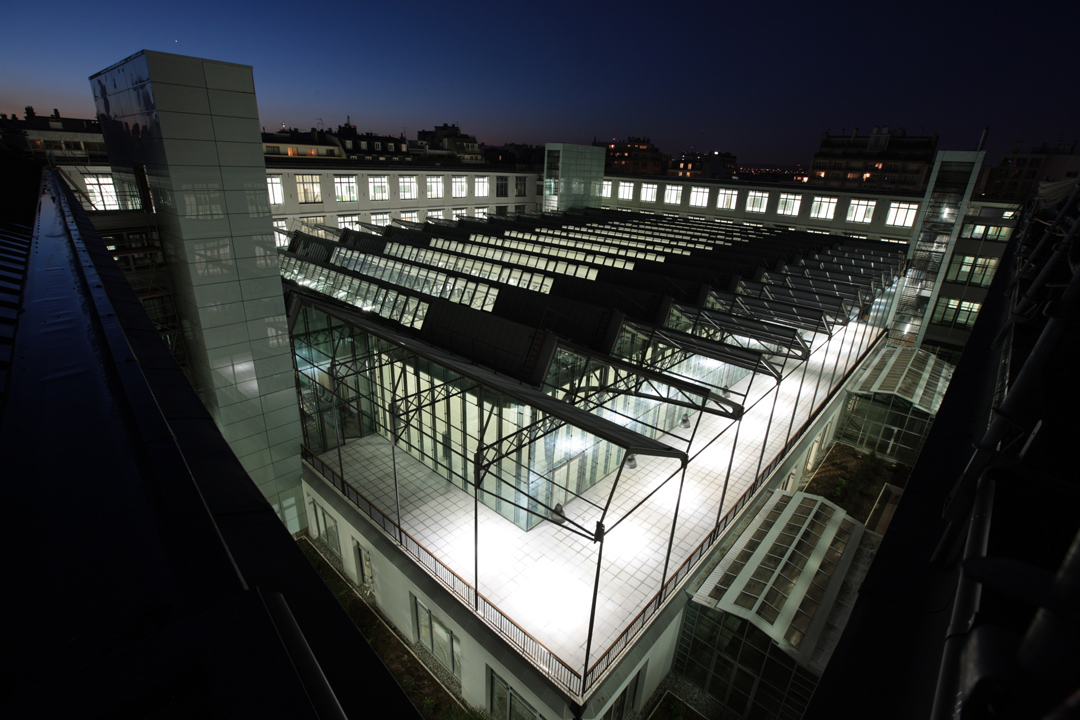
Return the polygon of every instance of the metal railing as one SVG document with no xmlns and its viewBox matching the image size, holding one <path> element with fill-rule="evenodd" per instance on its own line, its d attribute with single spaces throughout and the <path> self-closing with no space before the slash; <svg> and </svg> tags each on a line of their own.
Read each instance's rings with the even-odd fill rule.
<svg viewBox="0 0 1080 720">
<path fill-rule="evenodd" d="M 492 628 L 519 650 L 535 666 L 572 693 L 583 698 L 600 679 L 656 614 L 675 593 L 681 584 L 766 484 L 767 480 L 798 444 L 857 367 L 857 362 L 830 392 L 818 408 L 787 441 L 771 462 L 762 468 L 753 482 L 695 549 L 672 574 L 612 643 L 582 675 L 574 670 L 539 641 L 522 628 L 451 569 L 443 563 L 344 480 L 338 472 L 305 446 L 301 444 L 301 457 L 367 515 L 416 560 L 430 575 L 441 583 Z M 866 355 L 885 339 L 887 334 L 883 333 L 867 347 Z"/>
<path fill-rule="evenodd" d="M 583 695 L 581 676 L 539 641 L 518 625 L 487 598 L 476 592 L 474 587 L 447 566 L 348 483 L 341 475 L 306 446 L 301 444 L 301 457 L 357 507 L 366 514 L 409 554 L 416 560 L 418 564 L 517 649 L 538 668 L 575 695 Z"/>
</svg>

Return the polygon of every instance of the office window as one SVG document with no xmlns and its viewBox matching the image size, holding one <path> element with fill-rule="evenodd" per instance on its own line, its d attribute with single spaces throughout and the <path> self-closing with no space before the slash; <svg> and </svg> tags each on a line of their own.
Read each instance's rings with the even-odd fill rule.
<svg viewBox="0 0 1080 720">
<path fill-rule="evenodd" d="M 491 687 L 490 710 L 495 720 L 542 720 L 541 716 L 502 679 L 495 672 L 491 670 Z"/>
<path fill-rule="evenodd" d="M 496 205 L 495 208 L 495 214 L 498 216 L 507 216 L 509 213 L 509 205 Z"/>
<path fill-rule="evenodd" d="M 810 215 L 811 218 L 833 220 L 837 203 L 837 198 L 831 197 L 815 197 L 812 204 Z"/>
<path fill-rule="evenodd" d="M 371 224 L 379 226 L 388 226 L 391 222 L 391 215 L 388 211 L 384 213 L 371 213 Z"/>
<path fill-rule="evenodd" d="M 282 177 L 279 175 L 272 175 L 267 177 L 267 181 L 269 201 L 270 205 L 283 205 L 283 192 Z"/>
<path fill-rule="evenodd" d="M 708 202 L 709 189 L 705 187 L 692 187 L 689 202 L 690 207 L 706 207 Z"/>
<path fill-rule="evenodd" d="M 641 186 L 641 201 L 644 202 L 652 203 L 656 202 L 658 185 L 654 184 L 644 183 Z"/>
<path fill-rule="evenodd" d="M 989 286 L 992 280 L 998 264 L 998 259 L 994 258 L 967 256 L 954 256 L 948 270 L 946 278 L 949 282 L 968 283 L 984 287 Z"/>
<path fill-rule="evenodd" d="M 676 205 L 681 204 L 682 186 L 672 185 L 667 185 L 665 188 L 665 204 L 672 204 Z"/>
<path fill-rule="evenodd" d="M 415 610 L 418 632 L 419 642 L 426 648 L 449 670 L 460 680 L 461 674 L 461 655 L 460 642 L 438 617 L 432 614 L 430 610 L 418 599 L 414 598 Z"/>
<path fill-rule="evenodd" d="M 312 512 L 314 519 L 315 533 L 317 537 L 324 541 L 334 553 L 340 557 L 340 545 L 336 520 L 330 515 L 318 504 L 313 500 L 311 500 Z"/>
<path fill-rule="evenodd" d="M 515 197 L 524 197 L 527 193 L 527 180 L 525 176 L 515 176 Z"/>
<path fill-rule="evenodd" d="M 847 218 L 847 222 L 864 223 L 871 223 L 876 202 L 877 201 L 869 200 L 852 199 L 848 207 Z"/>
<path fill-rule="evenodd" d="M 359 215 L 339 215 L 337 219 L 338 229 L 344 229 L 359 230 L 359 221 L 360 223 Z"/>
<path fill-rule="evenodd" d="M 336 201 L 340 203 L 347 202 L 358 202 L 358 192 L 356 178 L 355 176 L 335 176 L 334 179 Z"/>
<path fill-rule="evenodd" d="M 418 198 L 418 185 L 416 176 L 401 176 L 399 179 L 399 198 L 403 200 L 413 200 Z"/>
<path fill-rule="evenodd" d="M 769 195 L 767 192 L 753 191 L 749 191 L 746 202 L 746 211 L 754 213 L 765 213 Z"/>
<path fill-rule="evenodd" d="M 496 197 L 509 197 L 508 187 L 509 181 L 509 176 L 496 176 Z"/>
<path fill-rule="evenodd" d="M 526 208 L 526 204 L 518 204 L 514 206 L 514 213 L 523 213 L 527 212 Z"/>
<path fill-rule="evenodd" d="M 781 193 L 777 209 L 778 214 L 789 216 L 798 216 L 801 205 L 802 195 L 793 193 Z"/>
<path fill-rule="evenodd" d="M 273 220 L 273 225 L 275 242 L 275 246 L 279 248 L 288 246 L 289 241 L 286 229 L 286 220 Z"/>
<path fill-rule="evenodd" d="M 602 184 L 602 189 L 601 194 L 603 198 L 611 198 L 612 194 L 612 181 L 605 180 Z"/>
<path fill-rule="evenodd" d="M 321 197 L 321 184 L 319 175 L 297 175 L 296 179 L 298 194 L 298 199 L 300 203 L 317 203 L 322 202 Z"/>
<path fill-rule="evenodd" d="M 444 219 L 444 212 L 441 208 L 437 210 L 428 210 L 426 214 L 427 219 Z"/>
<path fill-rule="evenodd" d="M 368 180 L 370 201 L 384 201 L 389 200 L 389 185 L 387 176 L 369 176 Z"/>
<path fill-rule="evenodd" d="M 474 197 L 488 197 L 489 193 L 489 178 L 485 177 L 476 177 L 474 180 Z"/>
<path fill-rule="evenodd" d="M 738 191 L 729 189 L 718 189 L 717 208 L 723 210 L 735 210 L 737 206 L 737 201 Z"/>
<path fill-rule="evenodd" d="M 452 219 L 457 220 L 461 218 L 467 217 L 467 208 L 452 208 Z"/>
<path fill-rule="evenodd" d="M 463 198 L 467 196 L 467 178 L 464 176 L 452 176 L 452 198 Z"/>
<path fill-rule="evenodd" d="M 905 227 L 912 227 L 914 223 L 918 207 L 918 203 L 905 203 L 891 202 L 889 208 L 886 221 L 886 225 Z"/>
<path fill-rule="evenodd" d="M 940 298 L 931 318 L 931 323 L 959 327 L 968 329 L 972 327 L 982 304 L 974 302 L 964 301 L 957 298 Z"/>
<path fill-rule="evenodd" d="M 443 178 L 430 176 L 426 177 L 427 199 L 439 199 L 443 198 Z"/>
<path fill-rule="evenodd" d="M 419 222 L 419 213 L 416 211 L 401 212 L 401 220 L 415 223 Z"/>
<path fill-rule="evenodd" d="M 618 198 L 621 200 L 633 200 L 633 183 L 622 181 L 619 184 Z"/>
<path fill-rule="evenodd" d="M 474 215 L 476 218 L 483 219 L 488 217 L 488 207 L 475 207 L 474 210 Z"/>
</svg>

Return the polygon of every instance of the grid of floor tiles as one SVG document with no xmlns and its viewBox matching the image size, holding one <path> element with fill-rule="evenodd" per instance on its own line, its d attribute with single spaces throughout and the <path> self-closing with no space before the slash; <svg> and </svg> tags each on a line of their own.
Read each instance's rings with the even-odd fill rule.
<svg viewBox="0 0 1080 720">
<path fill-rule="evenodd" d="M 690 461 L 679 499 L 679 463 L 665 458 L 639 457 L 637 468 L 623 473 L 604 522 L 608 532 L 604 543 L 590 664 L 605 651 L 659 589 L 669 540 L 673 544 L 666 575 L 670 576 L 715 526 L 722 504 L 729 509 L 752 483 L 759 467 L 768 464 L 844 376 L 874 339 L 876 329 L 854 322 L 831 337 L 818 336 L 809 363 L 788 362 L 777 396 L 775 380 L 758 375 L 731 388 L 738 393 L 748 393 L 747 410 L 740 424 L 713 415 L 703 415 L 689 448 Z M 527 534 L 481 503 L 479 509 L 479 592 L 575 670 L 584 667 L 589 618 L 599 545 L 570 532 L 566 527 L 546 522 Z M 467 581 L 475 584 L 473 498 L 377 435 L 350 442 L 339 451 L 344 477 L 394 520 L 400 516 L 403 529 Z M 566 515 L 591 531 L 601 512 L 581 499 L 566 503 Z M 584 493 L 589 500 L 603 507 L 612 491 L 613 478 L 607 478 Z M 672 446 L 686 449 L 691 430 L 676 428 L 669 439 Z M 321 456 L 332 466 L 339 467 L 337 448 Z M 396 498 L 392 472 L 395 462 L 399 480 Z M 672 528 L 677 500 L 680 508 L 674 534 Z M 728 476 L 736 430 L 738 440 Z"/>
</svg>

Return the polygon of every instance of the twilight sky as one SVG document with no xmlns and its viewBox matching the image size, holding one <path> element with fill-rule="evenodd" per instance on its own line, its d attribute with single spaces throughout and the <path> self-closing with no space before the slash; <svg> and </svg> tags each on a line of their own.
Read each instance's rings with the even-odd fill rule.
<svg viewBox="0 0 1080 720">
<path fill-rule="evenodd" d="M 517 3 L 510 1 L 314 4 L 274 1 L 234 4 L 228 0 L 152 4 L 56 0 L 41 6 L 26 1 L 7 7 L 0 61 L 0 112 L 21 114 L 27 104 L 43 115 L 58 107 L 64 116 L 93 117 L 88 76 L 144 48 L 252 65 L 264 128 L 343 125 L 348 114 L 360 130 L 415 136 L 417 131 L 449 121 L 486 143 L 591 142 L 593 138 L 647 136 L 667 154 L 693 148 L 734 152 L 741 163 L 808 164 L 824 130 L 868 133 L 876 124 L 941 135 L 940 149 L 973 149 L 988 124 L 991 161 L 1021 140 L 1024 151 L 1037 144 L 1080 139 L 1080 96 L 1075 87 L 1080 2 L 1074 0 L 885 2 L 686 2 L 646 3 L 578 2 Z"/>
</svg>

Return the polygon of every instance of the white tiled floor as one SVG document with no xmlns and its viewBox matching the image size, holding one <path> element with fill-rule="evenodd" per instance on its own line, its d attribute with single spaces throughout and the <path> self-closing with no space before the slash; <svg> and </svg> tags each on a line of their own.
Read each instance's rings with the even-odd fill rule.
<svg viewBox="0 0 1080 720">
<path fill-rule="evenodd" d="M 732 388 L 741 394 L 750 386 L 747 412 L 742 420 L 726 495 L 723 490 L 737 423 L 708 414 L 702 418 L 693 442 L 673 538 L 672 523 L 679 487 L 678 462 L 666 458 L 638 457 L 638 467 L 622 476 L 604 522 L 608 531 L 599 581 L 595 627 L 589 663 L 593 664 L 659 589 L 667 545 L 672 540 L 669 577 L 714 527 L 723 495 L 725 509 L 730 508 L 752 483 L 762 456 L 762 443 L 773 407 L 775 382 L 760 375 Z M 479 589 L 482 594 L 579 673 L 584 664 L 591 599 L 596 576 L 598 545 L 549 522 L 526 533 L 484 505 L 479 503 Z M 392 463 L 397 460 L 401 527 L 470 584 L 475 582 L 473 533 L 474 499 L 401 450 L 391 453 L 391 444 L 378 435 L 350 442 L 340 450 L 345 478 L 393 519 L 397 518 Z M 804 375 L 804 365 L 789 361 L 779 390 L 762 466 L 780 454 L 791 428 L 795 433 L 869 345 L 876 329 L 854 323 L 836 333 L 830 342 L 819 336 Z M 578 499 L 567 504 L 566 515 L 592 530 L 601 511 Z M 584 496 L 603 507 L 612 489 L 613 475 L 590 488 Z M 691 430 L 675 429 L 670 444 L 684 450 Z M 337 449 L 321 456 L 333 466 L 339 466 Z M 664 486 L 634 511 L 629 510 L 659 486 Z"/>
</svg>

